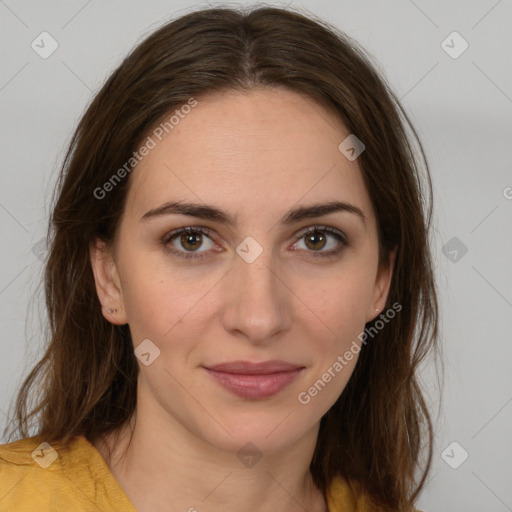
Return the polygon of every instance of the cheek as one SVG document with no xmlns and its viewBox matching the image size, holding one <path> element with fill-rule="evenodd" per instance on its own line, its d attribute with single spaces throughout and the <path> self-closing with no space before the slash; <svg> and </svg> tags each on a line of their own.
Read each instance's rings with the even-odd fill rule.
<svg viewBox="0 0 512 512">
<path fill-rule="evenodd" d="M 317 415 L 322 415 L 333 405 L 345 388 L 356 365 L 362 346 L 359 336 L 363 332 L 368 309 L 373 293 L 372 281 L 367 274 L 350 273 L 343 278 L 331 279 L 315 293 L 304 290 L 305 301 L 315 314 L 305 313 L 307 316 L 298 321 L 303 340 L 307 340 L 312 365 L 309 377 L 297 396 L 298 402 L 304 406 L 313 408 Z"/>
<path fill-rule="evenodd" d="M 121 266 L 124 279 L 122 284 L 125 307 L 128 316 L 130 328 L 135 345 L 143 339 L 149 338 L 161 347 L 171 339 L 178 345 L 182 342 L 185 345 L 189 339 L 194 337 L 194 331 L 200 331 L 201 325 L 199 316 L 203 319 L 209 315 L 210 306 L 206 307 L 210 300 L 209 293 L 223 275 L 217 272 L 206 273 L 191 280 L 191 275 L 177 265 L 172 265 L 170 261 L 157 252 L 127 251 Z"/>
<path fill-rule="evenodd" d="M 301 293 L 305 303 L 309 305 L 311 309 L 316 315 L 315 325 L 319 328 L 323 325 L 323 331 L 331 334 L 331 340 L 335 341 L 341 335 L 342 339 L 349 335 L 356 335 L 364 328 L 368 312 L 373 300 L 375 279 L 371 267 L 360 269 L 352 269 L 335 276 L 322 280 L 322 286 L 315 291 L 314 287 L 304 287 Z"/>
<path fill-rule="evenodd" d="M 173 277 L 169 274 L 169 270 L 164 268 L 160 262 L 149 253 L 139 250 L 127 243 L 122 249 L 119 265 L 122 277 L 122 286 L 123 298 L 130 327 L 135 345 L 138 338 L 160 337 L 161 333 L 171 328 L 173 319 L 179 312 L 175 310 L 180 307 L 181 302 L 172 300 L 173 297 L 182 295 L 180 280 Z"/>
<path fill-rule="evenodd" d="M 360 336 L 365 327 L 367 315 L 373 301 L 375 277 L 372 262 L 367 265 L 348 265 L 336 274 L 316 281 L 322 285 L 316 288 L 312 286 L 302 286 L 301 296 L 309 309 L 304 309 L 304 317 L 298 322 L 304 335 L 303 339 L 308 341 L 314 357 L 314 371 L 316 378 L 331 379 L 334 384 L 329 386 L 334 394 L 339 393 L 344 387 L 357 361 L 361 346 Z M 329 370 L 331 375 L 325 375 Z M 337 378 L 332 378 L 333 373 Z M 339 361 L 340 356 L 343 360 Z"/>
</svg>

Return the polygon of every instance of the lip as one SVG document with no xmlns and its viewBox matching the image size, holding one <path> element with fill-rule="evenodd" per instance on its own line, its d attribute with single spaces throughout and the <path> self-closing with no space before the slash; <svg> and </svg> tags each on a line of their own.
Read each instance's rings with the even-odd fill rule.
<svg viewBox="0 0 512 512">
<path fill-rule="evenodd" d="M 277 394 L 293 382 L 304 369 L 304 367 L 283 361 L 268 361 L 259 363 L 255 363 L 247 361 L 234 361 L 208 367 L 202 366 L 218 383 L 231 392 L 245 399 L 263 399 Z"/>
<path fill-rule="evenodd" d="M 233 374 L 257 375 L 263 375 L 276 373 L 287 372 L 303 368 L 302 366 L 279 360 L 268 360 L 270 361 L 259 362 L 259 363 L 248 361 L 233 361 L 205 367 L 205 368 L 216 371 Z"/>
</svg>

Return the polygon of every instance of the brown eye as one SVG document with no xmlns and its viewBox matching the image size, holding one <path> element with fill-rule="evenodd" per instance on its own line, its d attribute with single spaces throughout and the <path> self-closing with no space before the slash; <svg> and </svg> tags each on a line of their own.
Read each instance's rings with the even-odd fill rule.
<svg viewBox="0 0 512 512">
<path fill-rule="evenodd" d="M 187 258 L 202 258 L 210 251 L 215 249 L 215 245 L 210 236 L 210 229 L 199 227 L 195 228 L 191 227 L 186 227 L 170 233 L 163 238 L 162 243 L 168 251 L 180 257 Z"/>
<path fill-rule="evenodd" d="M 319 250 L 324 248 L 326 244 L 326 236 L 319 231 L 315 231 L 305 236 L 305 242 L 308 247 L 313 250 Z"/>
<path fill-rule="evenodd" d="M 327 226 L 315 226 L 304 231 L 297 236 L 298 240 L 295 245 L 295 249 L 303 250 L 310 255 L 314 257 L 334 257 L 344 249 L 348 244 L 346 236 L 341 232 Z M 304 246 L 300 247 L 303 242 Z"/>
<path fill-rule="evenodd" d="M 180 237 L 180 243 L 184 249 L 194 251 L 200 247 L 202 243 L 202 234 L 198 233 L 183 233 Z"/>
</svg>

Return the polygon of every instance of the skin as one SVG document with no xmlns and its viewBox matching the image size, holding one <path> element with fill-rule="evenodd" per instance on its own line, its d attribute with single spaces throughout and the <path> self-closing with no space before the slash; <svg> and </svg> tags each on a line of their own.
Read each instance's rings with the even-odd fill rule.
<svg viewBox="0 0 512 512">
<path fill-rule="evenodd" d="M 309 389 L 349 347 L 368 323 L 385 307 L 394 256 L 389 267 L 379 267 L 376 219 L 357 161 L 350 162 L 337 148 L 349 133 L 334 115 L 306 97 L 281 87 L 244 93 L 230 92 L 198 98 L 199 104 L 140 162 L 130 175 L 130 188 L 120 226 L 115 254 L 98 241 L 90 249 L 98 296 L 107 320 L 117 325 L 128 323 L 135 347 L 149 338 L 161 353 L 148 367 L 139 362 L 138 398 L 132 442 L 127 446 L 128 428 L 121 430 L 118 444 L 110 436 L 95 444 L 130 500 L 140 512 L 179 510 L 194 512 L 248 510 L 260 512 L 326 511 L 326 504 L 309 471 L 321 418 L 344 390 L 356 363 L 357 354 L 306 406 L 298 401 L 298 394 Z M 280 359 L 306 367 L 292 383 L 276 395 L 260 400 L 244 399 L 224 389 L 201 366 L 237 360 L 262 361 Z M 170 201 L 205 203 L 226 211 L 237 221 L 233 225 L 176 214 L 140 221 L 146 212 Z M 208 227 L 214 235 L 202 235 L 202 259 L 184 259 L 170 253 L 161 240 L 172 231 L 187 226 Z M 366 220 L 351 212 L 341 211 L 283 226 L 281 218 L 294 207 L 341 200 L 360 208 Z M 328 226 L 345 234 L 349 243 L 332 259 L 313 255 L 344 245 L 328 233 L 320 232 L 326 239 L 307 244 L 302 232 L 315 225 Z M 248 264 L 235 250 L 248 235 L 264 249 L 254 262 Z M 263 457 L 251 467 L 244 466 L 236 455 L 248 441 L 255 445 Z M 194 245 L 182 245 L 179 234 L 166 246 L 182 253 L 193 252 Z M 107 458 L 106 445 L 115 450 L 112 459 Z M 120 309 L 111 315 L 107 308 Z"/>
</svg>

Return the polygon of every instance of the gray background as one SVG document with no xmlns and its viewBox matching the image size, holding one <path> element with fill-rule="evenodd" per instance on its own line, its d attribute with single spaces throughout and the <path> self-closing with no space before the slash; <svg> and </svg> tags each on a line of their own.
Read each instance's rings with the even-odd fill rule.
<svg viewBox="0 0 512 512">
<path fill-rule="evenodd" d="M 294 0 L 293 7 L 304 7 L 350 34 L 375 56 L 411 117 L 426 148 L 435 187 L 436 213 L 433 241 L 440 288 L 445 379 L 441 415 L 435 413 L 439 402 L 431 365 L 423 369 L 435 420 L 436 440 L 433 472 L 418 505 L 426 511 L 512 512 L 512 378 L 510 368 L 512 357 L 512 163 L 512 4 L 511 0 L 453 1 L 398 0 L 376 1 Z M 37 293 L 42 267 L 40 241 L 45 233 L 52 188 L 67 143 L 83 110 L 105 78 L 136 43 L 164 21 L 208 3 L 152 1 L 44 1 L 0 0 L 0 68 L 1 150 L 0 225 L 2 232 L 0 255 L 0 352 L 0 429 L 6 426 L 12 397 L 23 376 L 42 353 L 42 298 Z M 60 46 L 51 56 L 44 60 L 30 46 L 43 30 L 49 32 Z M 453 59 L 441 44 L 454 30 L 470 45 L 459 57 Z M 460 39 L 448 38 L 451 54 L 462 48 Z"/>
</svg>

